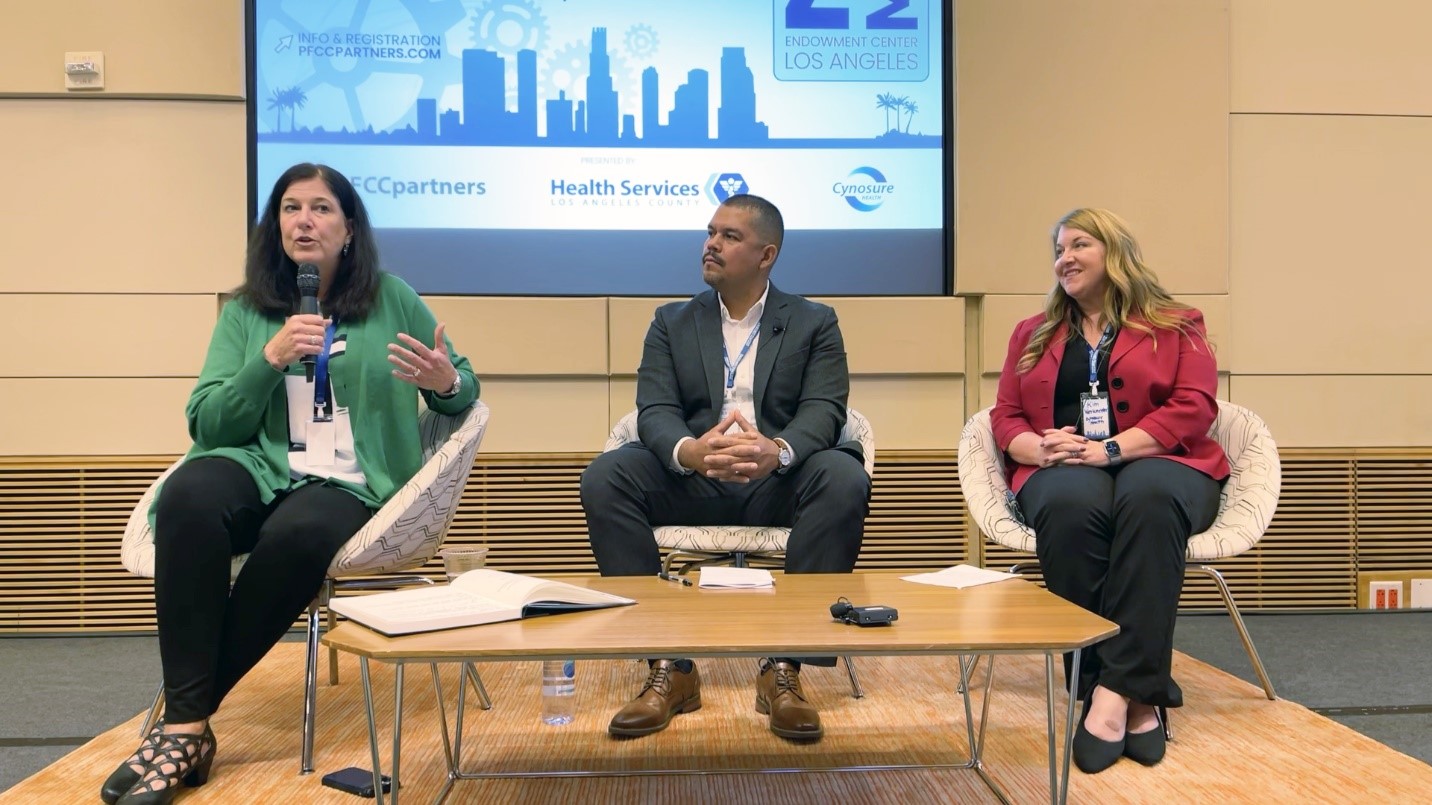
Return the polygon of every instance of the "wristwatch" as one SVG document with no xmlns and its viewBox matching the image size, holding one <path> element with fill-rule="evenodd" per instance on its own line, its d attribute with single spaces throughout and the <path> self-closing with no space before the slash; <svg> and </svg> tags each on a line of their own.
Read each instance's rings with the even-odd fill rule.
<svg viewBox="0 0 1432 805">
<path fill-rule="evenodd" d="M 1109 466 L 1119 466 L 1123 461 L 1121 449 L 1118 443 L 1111 439 L 1103 441 L 1104 448 L 1109 462 Z"/>
<path fill-rule="evenodd" d="M 793 454 L 788 444 L 783 440 L 776 440 L 776 443 L 779 448 L 778 456 L 778 471 L 783 471 L 789 469 L 793 460 Z"/>
<path fill-rule="evenodd" d="M 458 395 L 462 388 L 462 380 L 460 372 L 455 372 L 455 379 L 450 389 L 443 393 L 437 393 L 436 396 L 443 399 L 449 399 Z"/>
</svg>

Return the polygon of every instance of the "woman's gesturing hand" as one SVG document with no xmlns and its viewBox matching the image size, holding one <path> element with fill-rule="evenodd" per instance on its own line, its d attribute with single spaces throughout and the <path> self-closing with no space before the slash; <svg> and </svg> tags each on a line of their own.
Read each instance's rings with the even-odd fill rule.
<svg viewBox="0 0 1432 805">
<path fill-rule="evenodd" d="M 304 356 L 318 354 L 322 351 L 326 328 L 329 322 L 318 314 L 296 314 L 288 318 L 281 329 L 275 334 L 265 346 L 263 352 L 265 359 L 275 370 L 282 371 Z"/>
<path fill-rule="evenodd" d="M 394 343 L 387 345 L 390 352 L 388 359 L 394 366 L 393 375 L 402 381 L 439 394 L 447 393 L 456 384 L 457 372 L 453 366 L 447 351 L 444 336 L 445 325 L 439 322 L 434 332 L 435 349 L 430 349 L 417 339 L 405 333 L 398 333 L 397 337 L 405 346 Z"/>
</svg>

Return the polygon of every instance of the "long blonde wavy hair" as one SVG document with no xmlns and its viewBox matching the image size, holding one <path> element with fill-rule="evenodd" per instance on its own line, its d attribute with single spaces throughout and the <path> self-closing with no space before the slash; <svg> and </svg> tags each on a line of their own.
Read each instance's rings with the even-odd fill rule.
<svg viewBox="0 0 1432 805">
<path fill-rule="evenodd" d="M 1097 239 L 1105 248 L 1105 265 L 1106 279 L 1102 303 L 1102 319 L 1120 329 L 1129 328 L 1154 335 L 1154 329 L 1179 330 L 1193 338 L 1196 332 L 1183 312 L 1191 307 L 1175 300 L 1162 287 L 1154 273 L 1144 262 L 1141 251 L 1126 222 L 1111 211 L 1093 208 L 1079 208 L 1059 219 L 1052 236 L 1056 248 L 1060 229 L 1078 229 Z M 1021 374 L 1028 372 L 1040 360 L 1061 324 L 1068 324 L 1071 334 L 1078 327 L 1081 315 L 1078 305 L 1064 290 L 1056 278 L 1053 287 L 1046 298 L 1043 322 L 1037 327 L 1016 366 L 1016 371 Z"/>
</svg>

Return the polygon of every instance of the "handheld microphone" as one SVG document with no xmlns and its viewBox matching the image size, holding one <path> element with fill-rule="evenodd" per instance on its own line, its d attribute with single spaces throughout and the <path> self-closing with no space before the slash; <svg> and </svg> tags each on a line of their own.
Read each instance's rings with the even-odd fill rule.
<svg viewBox="0 0 1432 805">
<path fill-rule="evenodd" d="M 297 267 L 297 285 L 300 293 L 299 314 L 319 314 L 318 293 L 320 282 L 319 272 L 316 265 L 309 263 L 303 263 Z M 299 361 L 304 365 L 307 378 L 309 382 L 313 381 L 314 373 L 315 355 L 303 355 Z"/>
</svg>

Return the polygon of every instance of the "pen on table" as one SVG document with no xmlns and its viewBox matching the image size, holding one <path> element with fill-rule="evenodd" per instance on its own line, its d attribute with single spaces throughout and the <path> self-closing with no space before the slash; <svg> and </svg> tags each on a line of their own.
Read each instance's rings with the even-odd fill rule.
<svg viewBox="0 0 1432 805">
<path fill-rule="evenodd" d="M 690 580 L 683 577 L 675 577 L 663 572 L 659 572 L 658 575 L 661 579 L 682 584 L 684 586 L 692 586 L 692 582 Z"/>
</svg>

